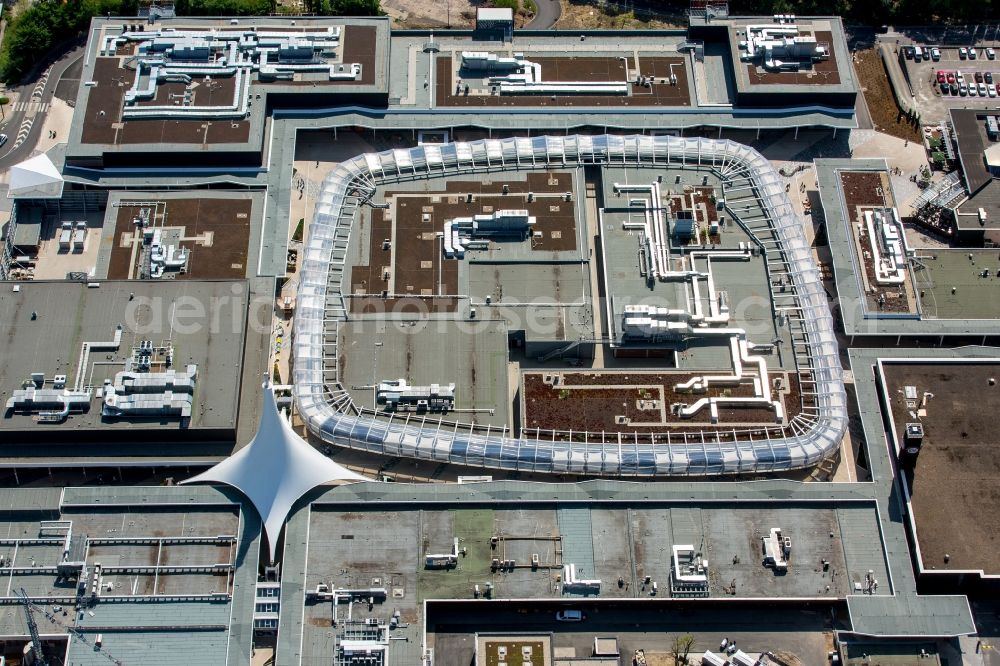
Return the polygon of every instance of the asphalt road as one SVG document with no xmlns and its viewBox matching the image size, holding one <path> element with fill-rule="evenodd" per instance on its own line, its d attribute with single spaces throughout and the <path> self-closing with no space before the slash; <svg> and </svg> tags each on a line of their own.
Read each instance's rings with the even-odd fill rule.
<svg viewBox="0 0 1000 666">
<path fill-rule="evenodd" d="M 0 132 L 7 134 L 10 139 L 0 150 L 0 170 L 9 168 L 29 158 L 39 140 L 48 111 L 60 82 L 68 70 L 82 59 L 84 52 L 83 47 L 77 47 L 66 54 L 52 64 L 34 81 L 26 83 L 18 89 L 19 95 L 17 105 L 5 108 L 5 118 L 0 125 Z"/>
<path fill-rule="evenodd" d="M 531 29 L 551 29 L 559 18 L 561 13 L 561 9 L 559 0 L 535 0 L 538 10 L 535 16 L 525 27 Z"/>
</svg>

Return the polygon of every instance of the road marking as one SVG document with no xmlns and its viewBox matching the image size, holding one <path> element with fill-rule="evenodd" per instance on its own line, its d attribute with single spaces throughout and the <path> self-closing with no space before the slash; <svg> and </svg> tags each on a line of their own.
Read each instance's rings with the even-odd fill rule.
<svg viewBox="0 0 1000 666">
<path fill-rule="evenodd" d="M 27 138 L 30 132 L 34 120 L 26 117 L 22 123 L 17 135 L 13 148 L 14 149 L 18 148 Z"/>
</svg>

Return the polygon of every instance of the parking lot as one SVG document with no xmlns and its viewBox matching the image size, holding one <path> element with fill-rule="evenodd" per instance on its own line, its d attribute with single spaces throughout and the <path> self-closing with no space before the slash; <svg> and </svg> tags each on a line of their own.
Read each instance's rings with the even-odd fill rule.
<svg viewBox="0 0 1000 666">
<path fill-rule="evenodd" d="M 904 60 L 906 71 L 912 86 L 914 96 L 921 113 L 922 124 L 931 124 L 944 121 L 950 108 L 1000 108 L 1000 90 L 996 89 L 1000 81 L 1000 59 L 988 59 L 986 48 L 975 48 L 976 59 L 961 58 L 958 47 L 939 48 L 940 57 L 938 61 L 906 57 Z M 975 96 L 971 92 L 961 95 L 961 80 L 967 85 L 972 84 L 977 88 Z M 947 90 L 943 92 L 938 80 L 937 71 L 944 71 Z M 948 73 L 953 78 L 959 94 L 951 95 Z M 976 77 L 977 73 L 983 76 L 982 90 L 987 96 L 980 96 L 979 82 Z M 992 83 L 987 82 L 987 73 L 994 77 Z M 993 96 L 988 95 L 992 88 Z"/>
</svg>

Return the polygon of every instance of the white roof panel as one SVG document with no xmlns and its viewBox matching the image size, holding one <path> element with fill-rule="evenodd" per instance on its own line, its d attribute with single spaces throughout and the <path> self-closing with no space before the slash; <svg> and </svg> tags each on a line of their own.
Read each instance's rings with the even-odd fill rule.
<svg viewBox="0 0 1000 666">
<path fill-rule="evenodd" d="M 43 153 L 11 167 L 8 198 L 61 198 L 64 182 L 62 176 L 49 157 Z"/>
<path fill-rule="evenodd" d="M 263 521 L 273 563 L 280 532 L 294 503 L 306 493 L 317 486 L 336 481 L 368 481 L 366 477 L 345 468 L 326 457 L 300 437 L 278 410 L 272 387 L 265 384 L 260 424 L 254 439 L 246 446 L 208 470 L 181 483 L 212 482 L 233 486 L 242 492 L 254 505 Z"/>
</svg>

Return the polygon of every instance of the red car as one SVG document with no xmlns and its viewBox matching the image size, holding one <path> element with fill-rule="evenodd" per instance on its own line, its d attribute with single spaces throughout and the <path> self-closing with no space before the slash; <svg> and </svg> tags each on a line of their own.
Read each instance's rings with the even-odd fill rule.
<svg viewBox="0 0 1000 666">
<path fill-rule="evenodd" d="M 944 83 L 946 80 L 946 75 L 944 71 L 938 69 L 937 74 L 937 81 L 940 85 L 940 83 Z"/>
<path fill-rule="evenodd" d="M 947 72 L 946 77 L 947 77 L 947 81 L 949 84 L 954 83 L 956 82 L 956 78 L 954 73 L 952 72 Z"/>
</svg>

